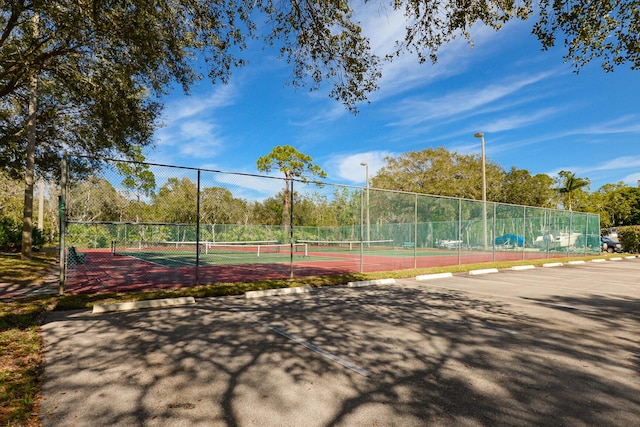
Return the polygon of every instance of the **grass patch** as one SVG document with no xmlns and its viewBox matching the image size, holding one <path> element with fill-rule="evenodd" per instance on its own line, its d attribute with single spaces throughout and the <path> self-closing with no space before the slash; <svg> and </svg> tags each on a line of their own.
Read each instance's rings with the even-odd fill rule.
<svg viewBox="0 0 640 427">
<path fill-rule="evenodd" d="M 42 297 L 18 302 L 0 303 L 0 425 L 39 425 L 36 412 L 36 405 L 41 385 L 41 378 L 43 363 L 43 355 L 39 327 L 46 312 L 51 309 L 54 302 L 52 297 Z"/>
<path fill-rule="evenodd" d="M 58 267 L 54 254 L 44 253 L 34 253 L 31 261 L 21 259 L 20 254 L 10 253 L 4 253 L 0 254 L 0 280 L 9 282 L 20 285 L 40 285 L 44 280 L 46 273 Z"/>
</svg>

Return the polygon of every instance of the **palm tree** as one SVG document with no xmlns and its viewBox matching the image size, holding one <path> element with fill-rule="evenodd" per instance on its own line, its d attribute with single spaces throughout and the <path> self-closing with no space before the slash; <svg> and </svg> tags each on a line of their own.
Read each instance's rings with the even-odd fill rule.
<svg viewBox="0 0 640 427">
<path fill-rule="evenodd" d="M 291 224 L 290 205 L 291 201 L 290 184 L 293 178 L 297 178 L 304 182 L 308 181 L 307 176 L 316 176 L 322 178 L 326 178 L 326 173 L 318 166 L 313 163 L 311 157 L 300 152 L 292 146 L 286 145 L 274 147 L 268 155 L 260 157 L 257 162 L 257 167 L 260 172 L 268 172 L 276 168 L 284 174 L 285 178 L 283 220 L 284 232 L 285 236 L 289 236 Z"/>
<path fill-rule="evenodd" d="M 556 189 L 558 192 L 564 199 L 564 205 L 570 212 L 572 209 L 572 195 L 577 191 L 581 190 L 581 189 L 590 185 L 590 180 L 587 178 L 582 178 L 576 177 L 575 173 L 563 170 L 558 173 L 558 179 L 559 185 Z"/>
</svg>

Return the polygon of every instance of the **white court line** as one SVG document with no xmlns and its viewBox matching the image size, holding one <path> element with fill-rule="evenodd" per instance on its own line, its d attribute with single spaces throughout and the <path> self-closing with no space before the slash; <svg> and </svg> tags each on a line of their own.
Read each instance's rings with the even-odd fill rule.
<svg viewBox="0 0 640 427">
<path fill-rule="evenodd" d="M 371 372 L 357 366 L 329 352 L 318 347 L 317 346 L 299 338 L 292 334 L 288 333 L 277 327 L 271 325 L 246 312 L 244 312 L 238 309 L 230 308 L 231 311 L 236 312 L 250 319 L 272 331 L 305 347 L 310 350 L 320 355 L 341 365 L 346 368 L 366 377 L 370 376 Z"/>
</svg>

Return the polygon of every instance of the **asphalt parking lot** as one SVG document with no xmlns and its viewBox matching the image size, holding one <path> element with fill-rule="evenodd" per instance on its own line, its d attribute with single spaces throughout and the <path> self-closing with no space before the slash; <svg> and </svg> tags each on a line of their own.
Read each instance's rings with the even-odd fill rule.
<svg viewBox="0 0 640 427">
<path fill-rule="evenodd" d="M 249 299 L 238 297 L 198 299 L 195 304 L 169 308 L 97 314 L 86 311 L 52 313 L 42 329 L 45 346 L 45 374 L 39 415 L 43 426 L 411 426 L 494 426 L 498 425 L 619 426 L 639 425 L 640 413 L 640 258 L 477 275 L 463 275 L 431 280 L 402 279 L 393 284 L 350 288 L 339 286 L 314 289 L 312 293 Z"/>
</svg>

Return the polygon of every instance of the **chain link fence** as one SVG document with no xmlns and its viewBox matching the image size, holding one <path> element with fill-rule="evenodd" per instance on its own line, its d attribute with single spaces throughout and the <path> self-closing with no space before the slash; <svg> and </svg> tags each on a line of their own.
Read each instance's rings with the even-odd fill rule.
<svg viewBox="0 0 640 427">
<path fill-rule="evenodd" d="M 61 188 L 61 291 L 80 292 L 169 288 L 231 282 L 320 275 L 407 269 L 506 260 L 520 260 L 600 253 L 598 215 L 400 192 L 363 187 L 327 184 L 248 174 L 103 159 L 90 159 L 96 166 L 92 175 L 70 180 L 68 166 L 84 158 L 64 158 Z"/>
</svg>

